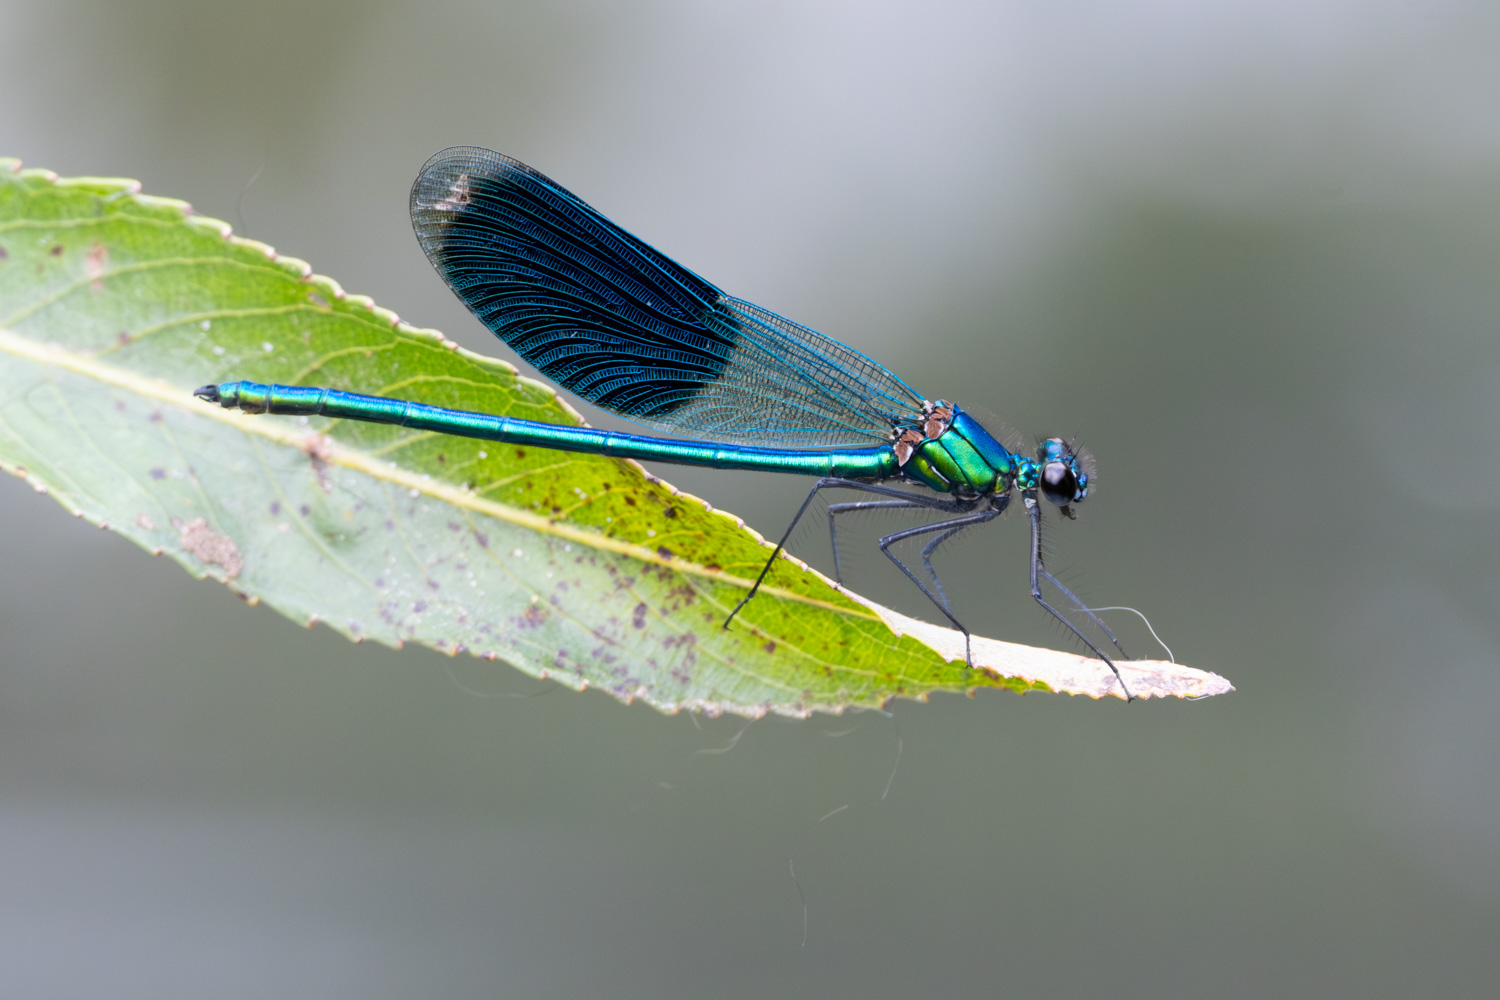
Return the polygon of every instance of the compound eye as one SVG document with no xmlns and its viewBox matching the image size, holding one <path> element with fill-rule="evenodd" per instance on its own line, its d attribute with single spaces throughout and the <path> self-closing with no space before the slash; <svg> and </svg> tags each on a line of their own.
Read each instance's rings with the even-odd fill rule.
<svg viewBox="0 0 1500 1000">
<path fill-rule="evenodd" d="M 1079 486 L 1076 474 L 1068 465 L 1062 462 L 1048 462 L 1042 469 L 1040 480 L 1040 489 L 1047 500 L 1059 506 L 1064 506 L 1079 499 Z"/>
</svg>

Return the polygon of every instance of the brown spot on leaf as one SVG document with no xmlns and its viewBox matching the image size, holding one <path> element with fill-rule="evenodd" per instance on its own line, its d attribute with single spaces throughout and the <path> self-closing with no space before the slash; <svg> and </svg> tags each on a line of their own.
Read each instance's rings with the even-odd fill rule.
<svg viewBox="0 0 1500 1000">
<path fill-rule="evenodd" d="M 333 452 L 333 441 L 326 435 L 314 432 L 309 434 L 304 438 L 301 448 L 309 457 L 320 487 L 325 494 L 332 494 L 332 488 L 327 476 L 327 463 Z"/>
<path fill-rule="evenodd" d="M 49 249 L 49 255 L 56 257 L 60 257 L 64 251 L 64 247 L 60 244 L 56 244 Z"/>
<path fill-rule="evenodd" d="M 648 610 L 645 603 L 640 603 L 635 608 L 632 615 L 632 624 L 634 628 L 639 629 L 644 628 Z"/>
<path fill-rule="evenodd" d="M 664 546 L 659 546 L 656 553 L 664 560 L 671 560 L 675 554 L 670 549 Z"/>
<path fill-rule="evenodd" d="M 94 243 L 85 258 L 85 269 L 94 291 L 104 291 L 103 276 L 107 268 L 108 260 L 108 250 L 103 244 Z"/>
<path fill-rule="evenodd" d="M 327 435 L 313 433 L 306 436 L 301 445 L 303 451 L 310 456 L 318 460 L 326 462 L 331 456 L 333 451 L 333 442 Z"/>
<path fill-rule="evenodd" d="M 204 518 L 195 518 L 182 526 L 179 539 L 184 549 L 205 563 L 222 567 L 228 580 L 237 577 L 243 566 L 243 561 L 233 540 L 212 530 Z"/>
</svg>

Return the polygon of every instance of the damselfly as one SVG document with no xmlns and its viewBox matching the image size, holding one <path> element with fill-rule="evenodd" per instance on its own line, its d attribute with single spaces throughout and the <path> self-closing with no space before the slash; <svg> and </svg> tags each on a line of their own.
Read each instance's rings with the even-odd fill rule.
<svg viewBox="0 0 1500 1000">
<path fill-rule="evenodd" d="M 927 400 L 861 352 L 744 300 L 736 299 L 617 226 L 561 186 L 517 160 L 479 147 L 451 147 L 430 158 L 413 185 L 409 205 L 417 238 L 435 269 L 479 320 L 541 373 L 586 400 L 640 423 L 693 439 L 664 438 L 534 422 L 321 388 L 234 381 L 200 387 L 196 396 L 250 412 L 325 416 L 385 423 L 474 438 L 648 461 L 810 475 L 818 478 L 753 585 L 725 621 L 725 628 L 755 593 L 814 497 L 827 488 L 853 491 L 881 498 L 829 505 L 830 519 L 854 511 L 916 509 L 944 515 L 941 520 L 884 535 L 880 549 L 969 641 L 931 562 L 935 550 L 962 530 L 998 518 L 1018 492 L 1031 524 L 1030 588 L 1033 598 L 1116 671 L 1112 658 L 1044 597 L 1041 583 L 1052 584 L 1118 650 L 1120 645 L 1102 621 L 1044 568 L 1041 548 L 1042 498 L 1069 518 L 1088 493 L 1092 470 L 1089 455 L 1060 438 L 1044 439 L 1034 457 L 1011 452 L 954 402 Z M 921 576 L 891 548 L 899 542 L 921 538 Z"/>
</svg>

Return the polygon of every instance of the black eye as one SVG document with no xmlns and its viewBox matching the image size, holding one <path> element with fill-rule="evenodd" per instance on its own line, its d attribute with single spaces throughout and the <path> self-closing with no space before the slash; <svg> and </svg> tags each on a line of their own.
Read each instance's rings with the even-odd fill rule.
<svg viewBox="0 0 1500 1000">
<path fill-rule="evenodd" d="M 1047 500 L 1059 506 L 1067 505 L 1078 498 L 1078 483 L 1076 475 L 1069 466 L 1061 462 L 1049 462 L 1042 468 L 1040 489 Z"/>
</svg>

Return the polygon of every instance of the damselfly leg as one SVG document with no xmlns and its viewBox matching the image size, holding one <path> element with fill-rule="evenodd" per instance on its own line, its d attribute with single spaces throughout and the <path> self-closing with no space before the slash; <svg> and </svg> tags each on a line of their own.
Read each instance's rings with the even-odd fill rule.
<svg viewBox="0 0 1500 1000">
<path fill-rule="evenodd" d="M 1040 606 L 1060 622 L 1111 668 L 1125 693 L 1127 702 L 1133 699 L 1113 660 L 1107 655 L 1079 629 L 1077 625 L 1046 601 L 1040 588 L 1039 577 L 1044 577 L 1059 588 L 1066 595 L 1100 627 L 1118 650 L 1119 643 L 1093 612 L 1079 601 L 1049 573 L 1043 567 L 1040 538 L 1041 510 L 1034 490 L 1025 490 L 1023 494 L 1023 502 L 1028 513 L 1031 527 L 1031 556 L 1030 585 L 1031 595 Z"/>
<path fill-rule="evenodd" d="M 824 478 L 818 480 L 807 495 L 747 594 L 734 608 L 724 622 L 724 628 L 728 627 L 738 613 L 757 593 L 764 579 L 816 495 L 824 489 L 833 488 L 847 489 L 895 498 L 900 501 L 899 505 L 941 511 L 947 513 L 962 513 L 972 510 L 978 501 L 955 501 L 936 496 L 926 497 L 893 487 L 839 478 Z M 924 586 L 924 593 L 931 595 Z"/>
<path fill-rule="evenodd" d="M 880 549 L 932 602 L 965 637 L 966 662 L 972 669 L 971 638 L 969 630 L 954 616 L 942 591 L 941 585 L 930 563 L 931 550 L 963 528 L 991 520 L 1003 512 L 1008 493 L 997 505 L 956 518 L 895 532 L 880 539 Z M 900 541 L 939 531 L 941 536 L 922 550 L 923 561 L 937 588 L 936 594 L 913 573 L 909 567 L 890 550 L 890 546 Z"/>
<path fill-rule="evenodd" d="M 840 561 L 840 552 L 837 539 L 835 519 L 837 515 L 851 512 L 884 509 L 928 509 L 924 504 L 911 500 L 884 500 L 882 501 L 867 501 L 832 504 L 827 508 L 830 538 L 833 554 L 836 581 L 842 584 L 843 580 Z"/>
</svg>

